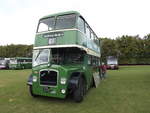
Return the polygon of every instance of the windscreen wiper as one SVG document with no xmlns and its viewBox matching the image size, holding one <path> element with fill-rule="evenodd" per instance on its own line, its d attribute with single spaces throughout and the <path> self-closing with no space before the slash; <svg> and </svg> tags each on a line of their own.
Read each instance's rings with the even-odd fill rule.
<svg viewBox="0 0 150 113">
<path fill-rule="evenodd" d="M 40 50 L 37 56 L 36 55 L 35 62 L 39 56 L 41 52 Z"/>
</svg>

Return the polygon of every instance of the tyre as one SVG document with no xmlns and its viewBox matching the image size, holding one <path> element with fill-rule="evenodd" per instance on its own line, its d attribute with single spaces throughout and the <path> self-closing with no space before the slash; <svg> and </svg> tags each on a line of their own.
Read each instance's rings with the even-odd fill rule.
<svg viewBox="0 0 150 113">
<path fill-rule="evenodd" d="M 33 97 L 37 97 L 37 95 L 33 93 L 32 85 L 29 85 L 29 91 L 31 96 Z"/>
<path fill-rule="evenodd" d="M 79 102 L 83 101 L 83 98 L 86 91 L 86 86 L 85 81 L 81 76 L 79 79 L 78 86 L 73 92 L 73 98 L 75 102 Z"/>
</svg>

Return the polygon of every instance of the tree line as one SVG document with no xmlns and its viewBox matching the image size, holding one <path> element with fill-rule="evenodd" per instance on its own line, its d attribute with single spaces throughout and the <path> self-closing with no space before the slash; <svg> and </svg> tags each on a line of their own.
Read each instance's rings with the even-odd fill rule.
<svg viewBox="0 0 150 113">
<path fill-rule="evenodd" d="M 135 36 L 132 36 L 124 35 L 115 39 L 105 38 L 100 38 L 101 42 L 101 48 L 102 58 L 105 62 L 108 55 L 109 56 L 116 56 L 118 58 L 119 62 L 119 64 L 150 64 L 150 33 L 142 38 L 139 37 L 139 35 Z"/>
<path fill-rule="evenodd" d="M 19 57 L 32 57 L 32 53 L 33 45 L 24 45 L 20 44 L 16 45 L 12 44 L 10 45 L 0 46 L 0 57 L 4 58 Z"/>
<path fill-rule="evenodd" d="M 119 62 L 119 64 L 150 64 L 150 34 L 147 35 L 143 37 L 145 38 L 141 38 L 137 35 L 138 36 L 132 36 L 124 35 L 115 39 L 105 38 L 100 38 L 101 42 L 101 49 L 102 59 L 105 63 L 108 56 L 115 56 L 118 58 Z M 10 58 L 13 57 L 32 57 L 32 53 L 33 45 L 22 45 L 20 44 L 16 45 L 12 44 L 10 45 L 0 46 L 0 57 Z"/>
</svg>

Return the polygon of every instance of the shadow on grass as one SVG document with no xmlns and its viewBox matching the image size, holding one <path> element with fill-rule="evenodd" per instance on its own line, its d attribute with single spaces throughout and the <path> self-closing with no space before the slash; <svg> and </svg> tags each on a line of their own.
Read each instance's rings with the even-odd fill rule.
<svg viewBox="0 0 150 113">
<path fill-rule="evenodd" d="M 38 101 L 45 102 L 59 103 L 63 103 L 74 102 L 71 98 L 67 97 L 63 99 L 59 98 L 51 97 L 41 96 L 37 96 L 39 97 L 32 97 Z"/>
<path fill-rule="evenodd" d="M 60 103 L 58 104 L 71 103 L 69 104 L 77 103 L 78 105 L 78 102 L 76 102 L 73 100 L 73 96 L 70 94 L 71 95 L 67 95 L 66 98 L 62 99 L 60 98 L 50 97 L 44 96 L 40 96 L 40 95 L 36 97 L 32 97 L 31 95 L 28 96 L 31 96 L 36 102 L 38 101 L 39 102 L 46 103 L 50 103 L 48 102 L 57 104 Z M 91 93 L 93 89 L 96 89 L 94 88 L 90 88 L 84 96 L 84 98 L 82 102 L 79 103 L 84 103 L 84 101 L 86 101 L 88 97 L 89 96 L 93 96 L 89 94 Z"/>
</svg>

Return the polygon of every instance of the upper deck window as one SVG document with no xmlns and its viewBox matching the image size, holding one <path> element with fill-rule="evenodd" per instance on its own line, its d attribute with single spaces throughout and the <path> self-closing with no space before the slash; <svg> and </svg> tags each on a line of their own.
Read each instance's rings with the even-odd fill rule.
<svg viewBox="0 0 150 113">
<path fill-rule="evenodd" d="M 72 14 L 68 15 L 58 16 L 56 20 L 56 25 L 55 29 L 67 29 L 75 27 L 76 15 L 75 14 Z"/>
<path fill-rule="evenodd" d="M 40 20 L 38 28 L 38 32 L 40 32 L 52 30 L 54 29 L 54 25 L 55 19 L 54 17 L 49 17 L 51 18 L 48 18 Z"/>
<path fill-rule="evenodd" d="M 88 25 L 86 23 L 86 28 L 85 26 L 86 30 L 86 35 L 88 39 L 89 37 L 89 40 L 91 36 L 90 35 L 90 29 Z"/>
<path fill-rule="evenodd" d="M 78 29 L 84 33 L 85 32 L 84 25 L 84 21 L 80 16 L 78 19 Z"/>
<path fill-rule="evenodd" d="M 92 31 L 91 34 L 91 40 L 94 40 L 94 35 Z"/>
<path fill-rule="evenodd" d="M 68 15 L 57 16 L 56 18 L 54 17 L 45 18 L 40 20 L 37 32 L 41 32 L 54 30 L 58 29 L 56 30 L 61 29 L 68 29 L 76 27 L 75 26 L 76 19 L 76 15 L 74 14 L 66 14 Z"/>
</svg>

